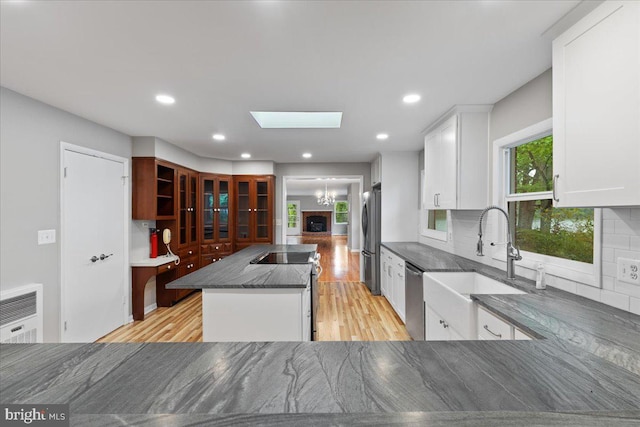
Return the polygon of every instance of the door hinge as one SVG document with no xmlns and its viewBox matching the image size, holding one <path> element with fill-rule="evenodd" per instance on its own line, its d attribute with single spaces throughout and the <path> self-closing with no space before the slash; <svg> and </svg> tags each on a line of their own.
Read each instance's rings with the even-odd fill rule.
<svg viewBox="0 0 640 427">
<path fill-rule="evenodd" d="M 64 178 L 68 177 L 67 176 L 67 169 L 69 168 L 65 167 L 64 168 Z"/>
<path fill-rule="evenodd" d="M 65 321 L 64 324 L 64 330 L 67 331 L 67 321 Z"/>
<path fill-rule="evenodd" d="M 126 181 L 128 177 L 129 179 L 129 176 L 122 176 L 121 179 L 122 177 L 122 181 L 123 185 L 126 185 Z"/>
</svg>

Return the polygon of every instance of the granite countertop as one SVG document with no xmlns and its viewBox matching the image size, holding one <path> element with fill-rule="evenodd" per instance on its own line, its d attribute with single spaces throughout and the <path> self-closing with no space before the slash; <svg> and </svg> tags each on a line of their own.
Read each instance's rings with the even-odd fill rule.
<svg viewBox="0 0 640 427">
<path fill-rule="evenodd" d="M 281 251 L 298 252 L 311 252 L 317 249 L 317 244 L 299 244 L 295 245 L 253 245 L 183 277 L 167 284 L 165 288 L 172 289 L 257 288 L 306 288 L 313 266 L 309 264 L 250 264 L 251 260 L 266 252 L 277 252 Z"/>
<path fill-rule="evenodd" d="M 582 297 L 550 287 L 544 290 L 537 290 L 532 280 L 518 277 L 514 280 L 506 279 L 506 273 L 502 270 L 492 267 L 415 242 L 382 243 L 386 248 L 425 271 L 474 271 L 525 291 L 528 295 L 473 295 L 472 297 L 482 306 L 535 337 L 559 341 L 559 345 L 571 344 L 616 364 L 640 376 L 640 316 Z"/>
<path fill-rule="evenodd" d="M 382 414 L 381 420 L 411 421 L 438 420 L 438 416 L 423 413 L 450 411 L 497 411 L 501 413 L 472 415 L 490 425 L 501 420 L 503 424 L 524 423 L 532 412 L 569 412 L 598 411 L 576 417 L 580 426 L 592 419 L 625 421 L 625 417 L 640 417 L 640 376 L 569 344 L 560 345 L 550 340 L 533 341 L 382 342 L 228 343 L 148 343 L 0 345 L 0 401 L 7 403 L 69 403 L 72 417 L 97 425 L 124 425 L 119 413 L 136 420 L 135 413 L 160 426 L 164 414 L 181 415 L 173 421 L 193 422 L 211 419 L 233 420 L 243 414 L 245 420 L 286 420 L 295 425 L 293 414 L 311 414 L 318 423 L 347 422 L 359 414 L 366 420 Z M 441 415 L 443 420 L 466 420 L 468 412 Z M 558 421 L 572 419 L 568 414 L 546 414 L 547 419 Z M 112 419 L 99 414 L 114 414 Z"/>
</svg>

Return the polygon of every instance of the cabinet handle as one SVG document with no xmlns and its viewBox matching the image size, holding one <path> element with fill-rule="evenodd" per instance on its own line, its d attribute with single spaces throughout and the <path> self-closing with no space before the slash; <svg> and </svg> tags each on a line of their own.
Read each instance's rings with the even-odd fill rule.
<svg viewBox="0 0 640 427">
<path fill-rule="evenodd" d="M 443 327 L 444 328 L 448 328 L 449 325 L 446 323 L 447 322 L 441 319 L 439 322 Z"/>
<path fill-rule="evenodd" d="M 190 250 L 188 252 L 189 256 L 190 255 L 194 252 Z"/>
<path fill-rule="evenodd" d="M 437 200 L 436 202 L 437 197 L 437 193 L 435 193 L 433 197 L 433 203 L 434 207 L 437 206 Z"/>
<path fill-rule="evenodd" d="M 559 202 L 559 198 L 556 196 L 557 188 L 557 184 L 559 176 L 559 174 L 555 174 L 553 178 L 553 183 L 552 196 L 554 201 Z"/>
<path fill-rule="evenodd" d="M 167 268 L 168 270 L 171 269 L 171 265 L 168 265 Z"/>
<path fill-rule="evenodd" d="M 498 338 L 502 338 L 502 335 L 498 333 L 498 334 L 495 333 L 489 329 L 488 325 L 484 325 L 483 328 L 487 331 L 494 336 Z"/>
</svg>

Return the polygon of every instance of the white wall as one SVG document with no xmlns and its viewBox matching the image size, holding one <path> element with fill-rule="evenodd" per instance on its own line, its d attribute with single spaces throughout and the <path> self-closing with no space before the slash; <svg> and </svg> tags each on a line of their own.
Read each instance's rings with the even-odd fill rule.
<svg viewBox="0 0 640 427">
<path fill-rule="evenodd" d="M 334 207 L 332 206 L 327 207 L 318 205 L 316 196 L 287 196 L 287 201 L 294 200 L 300 201 L 300 209 L 301 213 L 307 211 L 327 211 L 332 212 L 332 222 L 331 227 L 332 235 L 348 235 L 348 224 L 335 224 L 335 215 L 333 215 Z M 347 196 L 336 196 L 336 200 L 341 201 L 348 200 Z M 301 229 L 302 231 L 303 225 L 301 222 Z M 300 215 L 302 222 L 302 214 L 301 217 Z"/>
<path fill-rule="evenodd" d="M 417 152 L 382 152 L 381 159 L 381 237 L 382 242 L 416 241 L 418 233 L 418 205 L 419 185 L 419 173 L 418 166 L 419 162 Z"/>
<path fill-rule="evenodd" d="M 22 95 L 2 87 L 0 91 L 0 170 L 1 201 L 0 208 L 0 233 L 2 237 L 0 245 L 0 289 L 5 290 L 31 283 L 42 283 L 44 290 L 44 342 L 58 342 L 60 319 L 60 243 L 37 246 L 37 229 L 56 229 L 59 238 L 60 213 L 59 198 L 59 160 L 60 140 L 130 159 L 132 151 L 131 137 Z"/>
<path fill-rule="evenodd" d="M 616 261 L 618 257 L 640 259 L 640 207 L 603 209 L 602 262 L 602 289 L 595 288 L 579 282 L 553 276 L 547 274 L 547 284 L 554 287 L 592 299 L 629 311 L 640 314 L 640 286 L 630 285 L 616 281 Z M 491 113 L 489 151 L 493 141 L 526 127 L 552 117 L 552 98 L 551 71 L 550 69 L 496 103 Z M 444 242 L 420 236 L 419 241 L 455 254 L 504 269 L 505 263 L 494 260 L 491 256 L 479 257 L 475 256 L 480 211 L 451 211 L 453 237 L 452 241 Z M 490 212 L 483 228 L 486 236 L 493 236 L 493 227 L 502 225 L 504 221 L 497 212 Z M 516 261 L 516 273 L 533 279 L 535 272 L 519 267 Z"/>
<path fill-rule="evenodd" d="M 348 244 L 351 251 L 360 251 L 361 221 L 361 205 L 360 201 L 361 197 L 358 184 L 351 184 L 349 188 L 348 196 L 350 203 L 350 219 L 348 237 L 349 235 Z"/>
</svg>

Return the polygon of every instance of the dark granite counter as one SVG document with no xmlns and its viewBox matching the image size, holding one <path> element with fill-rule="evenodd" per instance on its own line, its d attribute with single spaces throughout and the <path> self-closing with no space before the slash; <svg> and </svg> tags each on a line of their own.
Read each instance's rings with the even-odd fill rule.
<svg viewBox="0 0 640 427">
<path fill-rule="evenodd" d="M 278 251 L 305 252 L 317 251 L 317 244 L 299 244 L 297 245 L 252 245 L 232 255 L 167 284 L 165 288 L 172 289 L 239 288 L 306 288 L 312 268 L 312 264 L 250 264 L 251 260 L 266 252 Z"/>
<path fill-rule="evenodd" d="M 537 290 L 533 281 L 519 277 L 514 280 L 508 280 L 504 271 L 415 242 L 401 242 L 399 243 L 383 243 L 384 247 L 426 271 L 474 271 L 525 291 L 529 295 L 473 295 L 472 297 L 482 306 L 535 337 L 542 337 L 573 345 L 610 361 L 640 376 L 640 316 L 610 306 L 550 287 L 544 290 Z"/>
<path fill-rule="evenodd" d="M 560 345 L 551 339 L 534 341 L 381 342 L 231 343 L 165 343 L 0 345 L 0 401 L 7 403 L 69 403 L 72 414 L 218 414 L 353 414 L 357 413 L 404 414 L 413 412 L 480 411 L 564 412 L 569 411 L 640 411 L 640 376 L 569 344 Z"/>
</svg>

